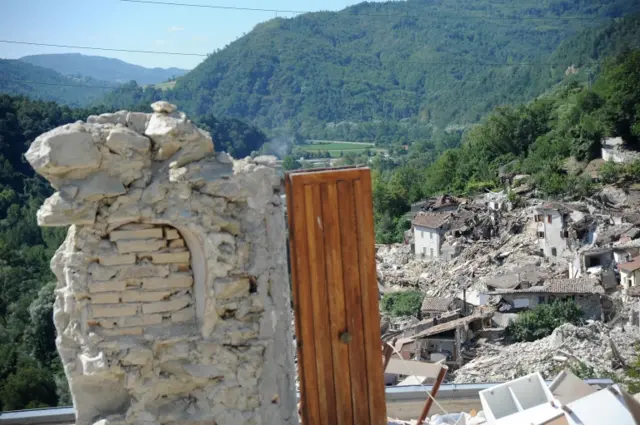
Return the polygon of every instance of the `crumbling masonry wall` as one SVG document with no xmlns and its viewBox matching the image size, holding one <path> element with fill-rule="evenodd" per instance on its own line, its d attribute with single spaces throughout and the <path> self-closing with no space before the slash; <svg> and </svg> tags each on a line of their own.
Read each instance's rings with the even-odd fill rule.
<svg viewBox="0 0 640 425">
<path fill-rule="evenodd" d="M 54 311 L 58 347 L 77 411 L 77 424 L 169 424 L 268 425 L 297 423 L 295 408 L 295 384 L 284 223 L 279 194 L 280 183 L 272 156 L 234 161 L 224 153 L 215 154 L 212 139 L 167 102 L 157 102 L 153 114 L 122 111 L 59 127 L 36 138 L 26 154 L 28 162 L 58 190 L 40 208 L 37 221 L 43 226 L 70 226 L 65 240 L 50 263 L 58 281 Z"/>
</svg>

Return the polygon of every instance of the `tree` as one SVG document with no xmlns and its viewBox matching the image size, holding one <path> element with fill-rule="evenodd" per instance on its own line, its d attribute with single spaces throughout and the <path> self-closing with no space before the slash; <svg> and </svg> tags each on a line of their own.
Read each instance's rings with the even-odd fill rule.
<svg viewBox="0 0 640 425">
<path fill-rule="evenodd" d="M 3 410 L 14 410 L 52 406 L 56 406 L 58 400 L 56 392 L 56 385 L 50 371 L 44 369 L 33 367 L 28 367 L 19 370 L 16 374 L 10 375 L 4 384 L 0 393 L 0 400 Z"/>
<path fill-rule="evenodd" d="M 288 171 L 289 170 L 293 170 L 301 168 L 301 166 L 300 162 L 295 159 L 292 155 L 286 155 L 284 159 L 282 165 L 283 169 Z"/>
<path fill-rule="evenodd" d="M 400 292 L 386 293 L 381 300 L 381 309 L 395 317 L 406 316 L 412 316 L 419 317 L 421 306 L 425 295 L 423 293 L 416 291 L 402 291 Z"/>
<path fill-rule="evenodd" d="M 578 324 L 582 316 L 582 312 L 579 306 L 573 301 L 558 301 L 548 304 L 540 304 L 533 309 L 519 314 L 516 319 L 509 324 L 506 330 L 507 334 L 516 341 L 534 341 L 550 335 L 554 329 L 565 323 Z"/>
</svg>

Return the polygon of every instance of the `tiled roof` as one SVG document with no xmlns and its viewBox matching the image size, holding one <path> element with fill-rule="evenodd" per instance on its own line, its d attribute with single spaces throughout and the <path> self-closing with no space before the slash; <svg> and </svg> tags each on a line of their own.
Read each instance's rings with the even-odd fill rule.
<svg viewBox="0 0 640 425">
<path fill-rule="evenodd" d="M 571 212 L 571 209 L 566 205 L 562 203 L 556 202 L 551 202 L 536 207 L 535 209 L 538 210 L 555 210 L 561 213 L 566 214 Z"/>
<path fill-rule="evenodd" d="M 450 305 L 452 304 L 453 300 L 452 298 L 425 297 L 421 307 L 421 311 L 441 311 L 443 312 L 448 311 Z"/>
<path fill-rule="evenodd" d="M 531 266 L 527 267 L 523 267 L 502 275 L 487 276 L 481 279 L 481 283 L 487 286 L 503 289 L 514 289 L 522 283 L 526 282 L 532 285 L 536 285 L 541 281 L 542 277 L 541 273 L 538 271 L 537 267 Z"/>
<path fill-rule="evenodd" d="M 493 314 L 491 311 L 486 314 L 478 313 L 452 321 L 437 325 L 427 329 L 413 336 L 414 339 L 417 339 L 426 337 L 455 329 L 460 326 L 467 325 L 472 322 L 480 320 Z"/>
<path fill-rule="evenodd" d="M 591 278 L 575 278 L 573 279 L 556 279 L 548 280 L 542 285 L 519 290 L 498 290 L 486 293 L 488 295 L 502 295 L 524 293 L 547 293 L 570 294 L 604 294 L 604 288 Z"/>
<path fill-rule="evenodd" d="M 421 212 L 420 212 L 415 217 L 412 222 L 413 225 L 434 229 L 440 229 L 450 219 L 451 215 L 448 213 Z"/>
<path fill-rule="evenodd" d="M 632 272 L 636 270 L 640 269 L 640 256 L 635 258 L 631 261 L 626 263 L 623 263 L 619 265 L 620 270 L 622 270 L 626 272 Z"/>
</svg>

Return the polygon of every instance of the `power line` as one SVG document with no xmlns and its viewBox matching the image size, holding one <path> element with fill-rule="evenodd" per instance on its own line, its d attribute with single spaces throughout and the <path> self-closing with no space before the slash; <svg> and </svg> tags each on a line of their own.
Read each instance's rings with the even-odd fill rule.
<svg viewBox="0 0 640 425">
<path fill-rule="evenodd" d="M 165 2 L 146 0 L 119 0 L 123 2 L 147 4 L 157 5 L 178 6 L 200 8 L 204 8 L 224 10 L 247 11 L 267 12 L 274 13 L 293 13 L 297 14 L 310 13 L 311 11 L 276 9 L 242 7 L 232 6 L 214 5 L 196 4 L 172 2 Z"/>
<path fill-rule="evenodd" d="M 28 45 L 48 47 L 69 48 L 93 50 L 106 51 L 110 51 L 132 53 L 157 54 L 173 55 L 207 57 L 207 54 L 194 53 L 161 51 L 139 50 L 125 49 L 107 48 L 91 46 L 87 46 L 67 45 L 32 42 L 12 40 L 0 40 L 0 43 Z"/>
<path fill-rule="evenodd" d="M 401 17 L 418 17 L 422 19 L 426 18 L 441 19 L 445 18 L 450 19 L 479 19 L 490 20 L 494 19 L 503 20 L 559 20 L 563 21 L 568 20 L 592 21 L 597 20 L 613 19 L 613 17 L 606 17 L 602 16 L 594 17 L 584 17 L 578 16 L 564 17 L 560 16 L 542 17 L 528 16 L 524 17 L 520 16 L 475 16 L 477 15 L 465 16 L 456 15 L 448 16 L 417 16 L 414 14 L 401 13 L 403 14 L 379 13 L 349 12 L 346 9 L 335 13 L 340 13 L 357 16 L 367 16 L 390 17 L 396 16 Z M 153 5 L 186 7 L 225 10 L 245 11 L 279 13 L 303 14 L 323 12 L 325 11 L 300 10 L 296 10 L 265 8 L 255 8 L 235 6 L 214 5 L 165 1 L 149 0 L 119 0 L 122 2 Z"/>
<path fill-rule="evenodd" d="M 77 84 L 59 83 L 40 82 L 38 81 L 23 80 L 0 78 L 0 81 L 8 82 L 21 83 L 33 84 L 53 86 L 73 87 L 88 88 L 114 89 L 120 88 L 122 86 L 112 86 L 90 85 L 85 84 L 81 85 Z"/>
<path fill-rule="evenodd" d="M 500 67 L 523 66 L 569 66 L 565 63 L 560 63 L 533 61 L 509 62 L 491 62 L 469 61 L 429 61 L 407 60 L 385 60 L 372 57 L 357 57 L 351 58 L 357 60 L 371 60 L 379 62 L 381 66 L 394 64 L 413 65 L 423 65 L 427 66 L 431 65 L 442 66 L 481 66 Z M 0 39 L 0 43 L 29 45 L 75 49 L 102 50 L 107 51 L 131 53 L 163 54 L 170 55 L 185 55 L 205 57 L 210 55 L 197 53 L 174 52 L 124 49 L 89 46 L 55 44 L 12 40 L 6 40 Z M 260 57 L 256 55 L 242 55 L 244 57 Z M 596 63 L 600 61 L 589 62 Z"/>
</svg>

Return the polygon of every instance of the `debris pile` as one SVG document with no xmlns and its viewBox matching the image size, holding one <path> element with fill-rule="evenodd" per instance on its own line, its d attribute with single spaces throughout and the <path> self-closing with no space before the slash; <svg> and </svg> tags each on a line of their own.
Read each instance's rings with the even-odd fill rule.
<svg viewBox="0 0 640 425">
<path fill-rule="evenodd" d="M 476 348 L 477 357 L 454 372 L 454 383 L 502 382 L 534 372 L 539 372 L 548 380 L 567 366 L 575 370 L 583 370 L 586 374 L 599 377 L 623 376 L 624 365 L 636 358 L 635 345 L 640 338 L 639 328 L 628 326 L 611 328 L 598 321 L 593 321 L 584 326 L 565 324 L 556 329 L 552 335 L 536 341 L 503 345 L 488 343 L 479 344 Z"/>
</svg>

